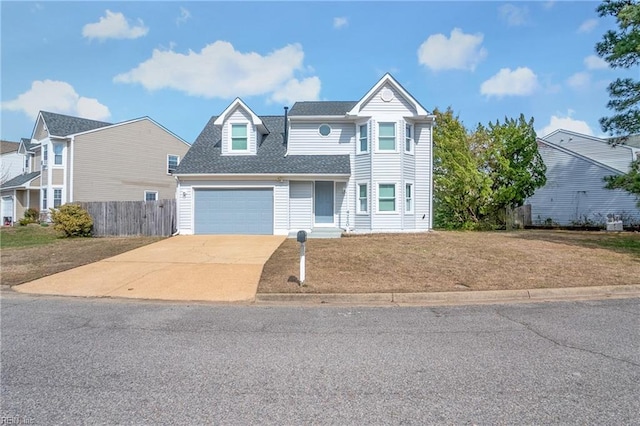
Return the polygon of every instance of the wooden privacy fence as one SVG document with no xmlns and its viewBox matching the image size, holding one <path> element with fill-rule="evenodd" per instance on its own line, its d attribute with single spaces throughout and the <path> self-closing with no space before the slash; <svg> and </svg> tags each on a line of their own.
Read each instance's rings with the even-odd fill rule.
<svg viewBox="0 0 640 426">
<path fill-rule="evenodd" d="M 153 201 L 120 201 L 98 202 L 83 202 L 79 203 L 92 217 L 94 223 L 92 232 L 93 236 L 130 236 L 135 235 L 158 236 L 168 236 L 176 232 L 176 199 L 171 199 Z"/>
</svg>

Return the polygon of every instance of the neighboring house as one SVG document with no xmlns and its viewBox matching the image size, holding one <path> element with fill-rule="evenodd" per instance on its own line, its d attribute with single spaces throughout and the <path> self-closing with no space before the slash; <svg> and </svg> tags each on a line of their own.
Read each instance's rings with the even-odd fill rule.
<svg viewBox="0 0 640 426">
<path fill-rule="evenodd" d="M 211 118 L 179 166 L 175 174 L 178 178 L 178 231 L 183 234 L 271 234 L 286 235 L 299 230 L 311 231 L 323 227 L 359 232 L 381 232 L 424 231 L 432 229 L 432 133 L 435 117 L 426 110 L 391 76 L 387 74 L 358 101 L 342 102 L 298 102 L 282 116 L 257 116 L 241 99 L 236 99 L 219 115 Z"/>
<path fill-rule="evenodd" d="M 26 208 L 33 207 L 43 211 L 71 202 L 114 201 L 135 201 L 163 199 L 172 199 L 176 197 L 176 181 L 173 172 L 189 148 L 189 144 L 148 117 L 131 120 L 114 124 L 42 111 L 38 115 L 31 139 L 23 139 L 19 149 L 26 167 L 24 174 L 2 185 L 2 197 L 13 197 L 14 221 L 22 217 Z"/>
<path fill-rule="evenodd" d="M 526 203 L 531 205 L 531 216 L 533 225 L 555 224 L 564 225 L 604 224 L 610 215 L 618 215 L 626 225 L 640 223 L 640 210 L 635 197 L 626 191 L 605 189 L 604 177 L 628 172 L 632 160 L 640 150 L 629 146 L 619 146 L 613 147 L 604 140 L 597 138 L 563 130 L 559 130 L 542 139 L 538 139 L 539 151 L 547 168 L 545 186 L 536 190 L 533 196 L 528 199 Z"/>
<path fill-rule="evenodd" d="M 19 153 L 20 142 L 0 141 L 0 183 L 4 187 L 5 183 L 10 181 L 15 177 L 23 173 L 24 161 L 23 155 Z M 10 225 L 14 220 L 14 205 L 13 198 L 7 191 L 6 195 L 3 191 L 0 201 L 0 213 L 2 221 L 0 225 Z"/>
</svg>

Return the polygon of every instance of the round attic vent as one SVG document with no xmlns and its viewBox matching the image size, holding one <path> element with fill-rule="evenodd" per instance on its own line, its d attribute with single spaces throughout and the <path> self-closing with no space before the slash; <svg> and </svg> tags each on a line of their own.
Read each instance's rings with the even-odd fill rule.
<svg viewBox="0 0 640 426">
<path fill-rule="evenodd" d="M 380 95 L 381 99 L 385 102 L 389 102 L 394 98 L 393 93 L 390 89 L 386 88 L 384 88 L 380 93 Z"/>
</svg>

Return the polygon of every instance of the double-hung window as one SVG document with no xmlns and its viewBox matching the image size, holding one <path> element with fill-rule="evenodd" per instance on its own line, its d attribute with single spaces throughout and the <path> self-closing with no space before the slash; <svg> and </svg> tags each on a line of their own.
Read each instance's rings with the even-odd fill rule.
<svg viewBox="0 0 640 426">
<path fill-rule="evenodd" d="M 368 185 L 365 183 L 359 183 L 358 186 L 358 206 L 357 213 L 364 214 L 368 212 Z"/>
<path fill-rule="evenodd" d="M 54 161 L 54 165 L 58 165 L 59 166 L 63 164 L 63 145 L 58 143 L 54 143 L 53 145 Z"/>
<path fill-rule="evenodd" d="M 47 168 L 48 164 L 48 145 L 42 145 L 42 168 Z"/>
<path fill-rule="evenodd" d="M 365 124 L 359 126 L 359 152 L 362 153 L 368 152 L 368 126 L 369 125 Z"/>
<path fill-rule="evenodd" d="M 231 151 L 248 151 L 248 141 L 247 124 L 231 124 Z"/>
<path fill-rule="evenodd" d="M 167 158 L 167 174 L 171 174 L 174 173 L 179 163 L 179 156 L 175 155 L 168 155 Z"/>
<path fill-rule="evenodd" d="M 405 186 L 405 213 L 413 213 L 414 208 L 413 195 L 413 184 L 411 183 L 406 183 Z"/>
<path fill-rule="evenodd" d="M 62 189 L 54 189 L 54 197 L 53 206 L 54 208 L 58 208 L 61 206 L 62 202 Z"/>
<path fill-rule="evenodd" d="M 145 191 L 144 193 L 145 201 L 157 201 L 158 197 L 158 192 L 156 191 Z"/>
<path fill-rule="evenodd" d="M 410 153 L 414 152 L 413 151 L 413 133 L 412 131 L 413 129 L 411 124 L 406 124 L 405 127 L 405 152 Z"/>
<path fill-rule="evenodd" d="M 396 188 L 395 184 L 379 184 L 378 189 L 378 212 L 396 212 Z"/>
<path fill-rule="evenodd" d="M 47 202 L 47 189 L 42 189 L 42 210 L 45 211 L 46 211 L 48 207 Z"/>
<path fill-rule="evenodd" d="M 379 135 L 378 151 L 395 151 L 396 149 L 395 127 L 395 123 L 379 123 Z"/>
</svg>

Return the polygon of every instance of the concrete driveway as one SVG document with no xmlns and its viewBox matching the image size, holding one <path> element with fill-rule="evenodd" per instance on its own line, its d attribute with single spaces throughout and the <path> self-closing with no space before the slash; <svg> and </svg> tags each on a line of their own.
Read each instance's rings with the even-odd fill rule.
<svg viewBox="0 0 640 426">
<path fill-rule="evenodd" d="M 215 301 L 234 302 L 254 300 L 264 264 L 284 240 L 285 236 L 248 236 L 225 235 L 221 236 L 177 236 L 124 253 L 120 255 L 13 287 L 17 292 L 56 295 L 98 297 L 124 297 L 129 298 L 198 301 Z"/>
</svg>

